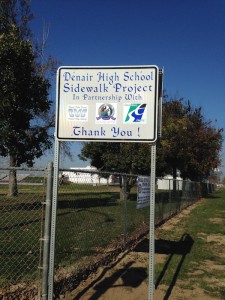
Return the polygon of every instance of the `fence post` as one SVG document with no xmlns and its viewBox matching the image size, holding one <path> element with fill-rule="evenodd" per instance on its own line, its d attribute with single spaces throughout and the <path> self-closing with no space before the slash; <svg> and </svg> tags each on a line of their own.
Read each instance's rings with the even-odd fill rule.
<svg viewBox="0 0 225 300">
<path fill-rule="evenodd" d="M 45 213 L 45 223 L 44 228 L 43 249 L 43 260 L 42 269 L 43 267 L 42 276 L 42 294 L 41 299 L 43 300 L 47 300 L 48 294 L 48 280 L 49 260 L 49 250 L 50 240 L 51 212 L 52 189 L 53 183 L 53 163 L 49 161 L 47 171 L 47 183 L 46 192 Z"/>
<path fill-rule="evenodd" d="M 124 192 L 124 246 L 126 246 L 126 242 L 127 230 L 127 176 L 123 176 L 123 180 Z"/>
<path fill-rule="evenodd" d="M 55 249 L 56 229 L 57 210 L 58 192 L 58 188 L 59 168 L 60 144 L 60 140 L 59 142 L 56 138 L 55 140 L 55 144 L 54 161 L 53 182 L 52 201 L 51 216 L 51 220 L 50 241 L 50 246 L 49 267 L 49 273 L 48 280 L 49 278 L 48 291 L 48 300 L 52 300 L 54 296 L 54 273 L 55 265 L 54 267 L 55 261 Z"/>
<path fill-rule="evenodd" d="M 171 183 L 170 185 L 171 181 L 169 178 L 169 200 L 171 204 L 172 199 L 171 194 Z"/>
</svg>

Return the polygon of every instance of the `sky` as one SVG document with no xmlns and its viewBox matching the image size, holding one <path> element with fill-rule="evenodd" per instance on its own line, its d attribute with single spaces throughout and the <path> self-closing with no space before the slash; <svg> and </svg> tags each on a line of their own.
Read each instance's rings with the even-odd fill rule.
<svg viewBox="0 0 225 300">
<path fill-rule="evenodd" d="M 113 0 L 32 0 L 31 7 L 34 17 L 31 26 L 34 34 L 41 40 L 43 29 L 46 25 L 49 29 L 46 52 L 59 61 L 61 66 L 125 66 L 156 65 L 164 70 L 164 88 L 169 96 L 183 98 L 190 101 L 194 107 L 202 107 L 205 118 L 213 121 L 216 127 L 225 128 L 225 4 L 225 0 Z M 75 142 L 74 147 L 75 156 L 73 162 L 64 161 L 65 166 L 79 167 L 84 165 L 76 156 L 81 147 L 79 143 Z M 224 142 L 222 154 L 223 165 L 221 169 L 225 177 L 225 144 Z M 55 99 L 55 78 L 53 82 L 51 93 L 52 99 Z M 42 159 L 42 163 L 46 160 Z"/>
</svg>

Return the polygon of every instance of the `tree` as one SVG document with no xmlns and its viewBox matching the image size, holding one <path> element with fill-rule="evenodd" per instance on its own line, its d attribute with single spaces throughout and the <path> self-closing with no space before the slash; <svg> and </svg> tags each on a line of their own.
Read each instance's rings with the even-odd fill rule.
<svg viewBox="0 0 225 300">
<path fill-rule="evenodd" d="M 109 172 L 113 171 L 122 173 L 135 174 L 149 174 L 150 158 L 150 148 L 149 144 L 133 143 L 119 143 L 89 142 L 85 142 L 79 156 L 83 160 L 90 159 L 92 167 L 93 165 L 100 170 Z"/>
<path fill-rule="evenodd" d="M 18 1 L 14 0 L 0 0 L 0 63 L 1 67 L 0 72 L 1 79 L 0 92 L 1 101 L 0 112 L 0 156 L 9 156 L 10 162 L 10 167 L 16 167 L 25 164 L 32 167 L 34 159 L 40 157 L 44 151 L 51 148 L 51 142 L 48 131 L 50 125 L 45 125 L 45 116 L 50 111 L 51 103 L 48 97 L 48 91 L 50 87 L 49 79 L 44 76 L 43 69 L 37 59 L 37 53 L 34 49 L 31 39 L 31 34 L 26 23 L 33 17 L 30 11 L 30 5 L 28 0 L 22 0 Z M 11 170 L 9 176 L 10 180 L 8 196 L 17 196 L 16 172 Z"/>
<path fill-rule="evenodd" d="M 222 182 L 223 185 L 225 185 L 225 177 L 223 177 Z"/>
<path fill-rule="evenodd" d="M 102 171 L 122 173 L 133 174 L 149 174 L 150 166 L 150 148 L 149 144 L 131 143 L 117 143 L 91 142 L 87 143 L 87 142 L 83 144 L 83 147 L 79 156 L 83 160 L 90 159 L 91 165 L 97 168 Z M 128 194 L 135 181 L 133 177 L 129 177 L 128 180 L 126 189 Z M 122 179 L 120 176 L 121 199 L 124 195 L 124 192 L 122 183 Z"/>
<path fill-rule="evenodd" d="M 184 157 L 183 153 L 185 148 L 186 139 L 185 141 L 184 137 L 187 130 L 187 122 L 188 124 L 187 115 L 187 109 L 183 107 L 181 99 L 177 101 L 163 102 L 162 125 L 162 138 L 159 145 L 157 149 L 157 175 L 173 174 L 173 177 L 176 178 L 177 169 L 182 169 L 184 162 Z"/>
<path fill-rule="evenodd" d="M 166 100 L 163 105 L 163 116 L 162 139 L 158 148 L 157 165 L 158 175 L 161 175 L 166 172 L 168 173 L 172 173 L 174 178 L 176 178 L 177 169 L 181 172 L 182 177 L 197 181 L 205 179 L 210 175 L 211 170 L 218 167 L 220 163 L 220 153 L 222 146 L 223 137 L 222 134 L 223 130 L 219 127 L 218 129 L 213 126 L 212 121 L 206 121 L 202 113 L 202 108 L 193 108 L 189 101 L 185 104 L 183 103 L 183 99 L 173 99 L 169 101 Z"/>
</svg>

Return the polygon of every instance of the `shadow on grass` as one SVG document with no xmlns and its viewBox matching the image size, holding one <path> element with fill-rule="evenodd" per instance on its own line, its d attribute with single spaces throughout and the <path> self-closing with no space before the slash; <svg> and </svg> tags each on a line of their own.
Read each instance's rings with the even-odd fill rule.
<svg viewBox="0 0 225 300">
<path fill-rule="evenodd" d="M 16 229 L 26 226 L 35 224 L 36 223 L 40 223 L 41 225 L 41 219 L 40 217 L 38 218 L 27 221 L 20 222 L 13 224 L 9 226 L 0 227 L 0 231 L 2 231 Z M 56 215 L 58 216 L 62 216 L 70 214 L 70 212 L 64 212 L 66 213 L 60 213 Z"/>
<path fill-rule="evenodd" d="M 74 199 L 74 197 L 70 199 L 60 200 L 58 202 L 58 208 L 62 209 L 69 208 L 86 208 L 102 206 L 114 206 L 118 205 L 117 201 L 118 199 L 118 195 L 110 195 L 107 197 L 102 197 L 99 195 L 95 195 L 97 196 L 93 197 L 93 193 L 92 195 L 86 195 L 85 198 L 78 199 Z"/>
<path fill-rule="evenodd" d="M 59 194 L 58 199 L 58 207 L 63 209 L 66 208 L 84 208 L 100 206 L 110 206 L 117 205 L 118 197 L 118 193 L 107 193 L 103 192 L 97 193 L 88 193 L 75 193 Z M 26 201 L 21 202 L 21 199 L 17 199 L 18 203 L 8 204 L 7 202 L 5 205 L 1 204 L 0 208 L 0 212 L 8 212 L 20 210 L 25 211 L 39 210 L 42 206 L 42 200 L 33 202 L 24 202 Z"/>
<path fill-rule="evenodd" d="M 131 201 L 137 201 L 137 194 L 135 193 L 130 193 L 128 196 L 128 200 Z"/>
<path fill-rule="evenodd" d="M 0 211 L 4 213 L 18 210 L 24 210 L 26 211 L 39 210 L 42 206 L 41 200 L 40 202 L 24 203 L 23 202 L 16 204 L 3 205 L 0 207 Z"/>
<path fill-rule="evenodd" d="M 212 199 L 210 200 L 218 199 L 222 199 L 222 197 L 218 195 L 214 194 L 209 194 L 211 195 L 207 195 L 205 198 L 209 200 Z"/>
<path fill-rule="evenodd" d="M 174 273 L 169 287 L 163 300 L 167 300 L 171 294 L 172 291 L 175 285 L 180 271 L 185 259 L 186 255 L 191 252 L 192 247 L 194 243 L 194 241 L 190 235 L 188 234 L 184 234 L 178 242 L 165 240 L 161 240 L 161 239 L 156 241 L 156 248 L 155 246 L 156 253 L 163 254 L 168 254 L 169 256 L 165 264 L 163 269 L 158 278 L 156 281 L 155 288 L 157 289 L 162 279 L 165 274 L 174 255 L 181 255 L 181 257 L 180 261 L 177 266 L 175 273 Z"/>
<path fill-rule="evenodd" d="M 165 295 L 163 300 L 167 300 L 171 294 L 172 291 L 175 285 L 180 271 L 185 259 L 186 255 L 191 252 L 192 247 L 194 243 L 194 241 L 190 235 L 188 234 L 184 234 L 179 241 L 174 241 L 159 239 L 160 240 L 155 240 L 155 253 L 160 254 L 165 254 L 169 255 L 169 256 L 162 270 L 157 279 L 155 285 L 156 290 L 169 267 L 169 265 L 174 255 L 179 255 L 182 257 L 181 258 L 178 264 L 175 272 L 172 276 L 172 279 L 169 287 Z M 134 250 L 138 252 L 149 252 L 149 241 L 146 237 L 140 244 L 138 244 Z"/>
</svg>

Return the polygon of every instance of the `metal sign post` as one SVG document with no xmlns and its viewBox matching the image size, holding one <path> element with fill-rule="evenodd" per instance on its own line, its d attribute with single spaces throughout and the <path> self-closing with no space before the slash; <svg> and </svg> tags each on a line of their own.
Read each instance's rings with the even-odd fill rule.
<svg viewBox="0 0 225 300">
<path fill-rule="evenodd" d="M 149 231 L 149 300 L 153 300 L 154 296 L 154 287 L 155 289 L 154 282 L 154 265 L 155 245 L 155 237 L 154 233 L 155 229 L 155 187 L 156 159 L 156 146 L 155 144 L 151 146 L 151 168 L 150 189 L 150 210 Z"/>
</svg>

